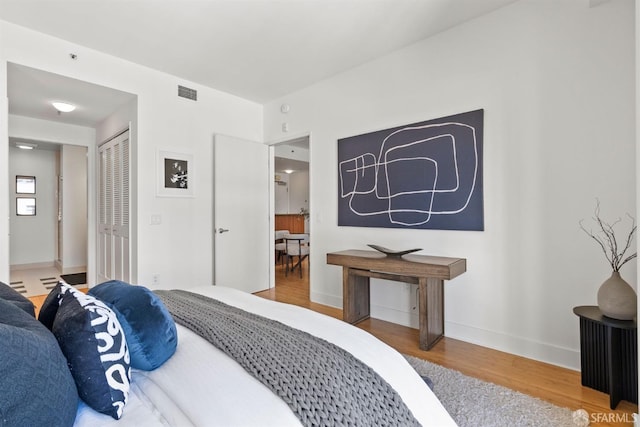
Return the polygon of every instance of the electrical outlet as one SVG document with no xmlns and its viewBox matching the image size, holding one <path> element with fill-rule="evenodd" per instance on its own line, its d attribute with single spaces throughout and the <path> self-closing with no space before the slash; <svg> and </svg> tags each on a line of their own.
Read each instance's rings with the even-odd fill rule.
<svg viewBox="0 0 640 427">
<path fill-rule="evenodd" d="M 159 274 L 153 274 L 152 277 L 152 284 L 157 286 L 159 283 Z"/>
<path fill-rule="evenodd" d="M 418 310 L 419 302 L 419 288 L 415 286 L 414 292 L 410 292 L 410 298 L 412 302 L 411 307 L 411 311 L 415 312 L 416 311 Z"/>
</svg>

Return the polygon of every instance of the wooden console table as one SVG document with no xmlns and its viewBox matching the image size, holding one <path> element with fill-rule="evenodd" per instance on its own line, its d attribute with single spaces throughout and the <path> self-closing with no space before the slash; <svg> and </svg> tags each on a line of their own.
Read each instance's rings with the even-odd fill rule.
<svg viewBox="0 0 640 427">
<path fill-rule="evenodd" d="M 370 277 L 419 285 L 419 314 L 420 348 L 428 351 L 444 334 L 444 280 L 452 279 L 466 271 L 466 259 L 407 254 L 401 257 L 387 256 L 379 252 L 363 250 L 347 250 L 327 254 L 327 264 L 343 266 L 343 321 L 354 324 L 370 317 Z"/>
</svg>

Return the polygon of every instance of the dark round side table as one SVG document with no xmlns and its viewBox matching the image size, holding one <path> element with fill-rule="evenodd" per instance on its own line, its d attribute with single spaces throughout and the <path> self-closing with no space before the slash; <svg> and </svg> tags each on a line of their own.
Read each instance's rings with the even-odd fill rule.
<svg viewBox="0 0 640 427">
<path fill-rule="evenodd" d="M 634 403 L 638 403 L 637 334 L 637 319 L 625 321 L 611 318 L 603 315 L 597 306 L 577 306 L 572 310 L 580 319 L 581 380 L 582 385 L 610 394 L 610 408 L 614 409 L 622 399 Z"/>
</svg>

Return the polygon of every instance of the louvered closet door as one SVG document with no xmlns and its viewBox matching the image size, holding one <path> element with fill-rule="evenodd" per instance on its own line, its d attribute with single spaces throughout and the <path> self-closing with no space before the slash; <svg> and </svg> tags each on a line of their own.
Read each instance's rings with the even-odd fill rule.
<svg viewBox="0 0 640 427">
<path fill-rule="evenodd" d="M 99 185 L 99 219 L 98 240 L 99 248 L 98 261 L 99 282 L 114 279 L 130 282 L 129 217 L 129 131 L 127 131 L 100 146 L 99 151 L 100 180 Z"/>
<path fill-rule="evenodd" d="M 112 146 L 107 142 L 99 148 L 99 215 L 98 238 L 98 283 L 108 280 L 111 276 L 112 250 L 112 235 L 111 230 L 112 216 L 113 178 L 112 174 L 113 152 Z"/>
</svg>

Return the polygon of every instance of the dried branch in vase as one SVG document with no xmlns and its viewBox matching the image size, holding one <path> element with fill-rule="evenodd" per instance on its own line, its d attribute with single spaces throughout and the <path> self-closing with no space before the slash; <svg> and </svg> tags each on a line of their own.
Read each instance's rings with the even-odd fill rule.
<svg viewBox="0 0 640 427">
<path fill-rule="evenodd" d="M 615 272 L 619 271 L 621 267 L 629 261 L 637 257 L 637 252 L 625 257 L 626 253 L 631 247 L 632 241 L 637 228 L 635 218 L 627 213 L 627 217 L 631 220 L 631 228 L 628 234 L 625 242 L 623 246 L 619 248 L 614 227 L 622 222 L 622 217 L 611 223 L 604 221 L 600 216 L 600 203 L 598 199 L 594 213 L 594 217 L 592 218 L 599 228 L 595 233 L 592 229 L 587 230 L 583 224 L 584 220 L 579 221 L 581 229 L 589 236 L 596 241 L 603 251 L 607 260 Z"/>
</svg>

